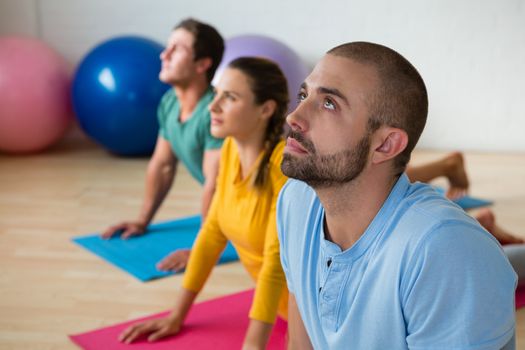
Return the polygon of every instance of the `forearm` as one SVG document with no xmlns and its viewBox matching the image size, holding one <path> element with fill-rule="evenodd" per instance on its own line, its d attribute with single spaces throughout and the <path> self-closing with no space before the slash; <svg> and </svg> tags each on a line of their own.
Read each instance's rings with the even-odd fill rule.
<svg viewBox="0 0 525 350">
<path fill-rule="evenodd" d="M 173 320 L 177 320 L 182 323 L 186 317 L 193 304 L 196 297 L 197 297 L 198 293 L 189 290 L 182 287 L 176 301 L 172 312 L 170 313 L 169 318 Z"/>
<path fill-rule="evenodd" d="M 277 315 L 281 298 L 286 297 L 286 279 L 280 261 L 279 248 L 276 233 L 270 230 L 266 235 L 265 249 L 263 259 L 263 263 L 257 277 L 257 282 L 253 299 L 252 307 L 250 311 L 250 317 L 256 319 L 266 322 L 273 323 Z"/>
<path fill-rule="evenodd" d="M 273 325 L 268 323 L 252 319 L 251 318 L 245 337 L 244 341 L 243 350 L 248 350 L 265 349 L 272 331 Z"/>
<path fill-rule="evenodd" d="M 139 219 L 145 226 L 149 224 L 171 188 L 175 176 L 176 168 L 176 162 L 172 165 L 158 165 L 154 163 L 149 163 L 147 173 L 145 191 L 145 195 L 142 207 L 140 212 Z"/>
<path fill-rule="evenodd" d="M 288 333 L 288 337 L 287 350 L 313 350 L 313 347 L 309 338 L 307 334 L 302 330 L 298 332 L 291 327 L 289 321 Z M 302 333 L 300 335 L 297 333 Z"/>
<path fill-rule="evenodd" d="M 301 317 L 299 312 L 295 298 L 293 294 L 289 294 L 288 311 L 288 337 L 289 335 L 287 350 L 304 350 L 313 349 L 312 345 Z"/>
<path fill-rule="evenodd" d="M 226 239 L 221 233 L 214 232 L 209 230 L 205 223 L 198 235 L 193 245 L 184 276 L 182 281 L 182 285 L 185 289 L 196 292 L 200 291 L 204 286 L 220 255 L 227 243 Z M 209 214 L 207 218 L 211 218 Z"/>
</svg>

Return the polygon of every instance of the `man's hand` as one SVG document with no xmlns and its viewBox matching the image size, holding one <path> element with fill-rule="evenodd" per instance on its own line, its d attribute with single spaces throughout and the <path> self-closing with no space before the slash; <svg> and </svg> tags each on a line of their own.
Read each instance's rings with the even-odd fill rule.
<svg viewBox="0 0 525 350">
<path fill-rule="evenodd" d="M 101 238 L 108 239 L 116 235 L 120 232 L 122 232 L 121 237 L 122 239 L 126 239 L 135 236 L 141 235 L 145 233 L 147 225 L 141 222 L 123 222 L 119 224 L 112 226 L 107 229 L 102 233 Z"/>
</svg>

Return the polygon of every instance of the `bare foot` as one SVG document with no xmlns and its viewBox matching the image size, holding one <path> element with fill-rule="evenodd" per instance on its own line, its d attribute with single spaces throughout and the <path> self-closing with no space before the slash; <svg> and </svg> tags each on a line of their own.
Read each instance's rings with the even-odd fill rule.
<svg viewBox="0 0 525 350">
<path fill-rule="evenodd" d="M 477 215 L 476 218 L 482 226 L 496 238 L 502 245 L 509 244 L 516 244 L 525 243 L 524 239 L 511 233 L 506 231 L 497 225 L 494 214 L 491 209 L 485 208 L 480 211 Z"/>
<path fill-rule="evenodd" d="M 191 250 L 187 249 L 179 249 L 171 253 L 160 261 L 156 266 L 158 270 L 165 271 L 179 271 L 185 268 L 189 259 L 190 254 Z"/>
<path fill-rule="evenodd" d="M 449 188 L 447 191 L 446 196 L 451 199 L 456 199 L 466 195 L 469 187 L 469 182 L 465 167 L 462 153 L 458 152 L 455 152 L 446 157 L 445 162 L 446 166 L 445 175 L 449 182 Z"/>
</svg>

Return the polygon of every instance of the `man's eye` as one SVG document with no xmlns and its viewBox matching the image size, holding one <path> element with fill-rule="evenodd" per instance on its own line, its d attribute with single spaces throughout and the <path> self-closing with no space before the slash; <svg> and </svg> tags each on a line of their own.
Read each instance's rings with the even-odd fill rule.
<svg viewBox="0 0 525 350">
<path fill-rule="evenodd" d="M 335 106 L 336 107 L 334 102 L 329 99 L 325 99 L 323 105 L 326 109 L 335 110 Z"/>
<path fill-rule="evenodd" d="M 306 97 L 306 94 L 303 92 L 299 92 L 297 95 L 297 101 L 299 102 L 303 101 Z"/>
</svg>

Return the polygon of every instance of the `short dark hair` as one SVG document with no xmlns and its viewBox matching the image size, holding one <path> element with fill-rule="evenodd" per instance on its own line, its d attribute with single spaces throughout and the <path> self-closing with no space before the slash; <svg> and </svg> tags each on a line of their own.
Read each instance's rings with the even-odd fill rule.
<svg viewBox="0 0 525 350">
<path fill-rule="evenodd" d="M 255 177 L 253 183 L 255 187 L 262 187 L 267 179 L 269 170 L 269 161 L 275 148 L 282 138 L 283 131 L 289 100 L 287 81 L 285 75 L 276 63 L 268 59 L 257 57 L 240 57 L 230 62 L 228 66 L 230 68 L 239 70 L 248 77 L 251 90 L 254 95 L 256 104 L 260 105 L 269 100 L 273 100 L 276 104 L 275 110 L 268 123 L 265 134 L 265 153 L 260 163 Z"/>
<path fill-rule="evenodd" d="M 428 111 L 428 99 L 426 87 L 422 78 L 416 69 L 410 62 L 397 52 L 387 47 L 378 44 L 366 42 L 353 42 L 340 45 L 328 51 L 327 54 L 348 58 L 360 63 L 373 66 L 377 71 L 379 79 L 379 86 L 375 94 L 367 98 L 370 111 L 368 127 L 373 132 L 382 125 L 386 125 L 404 130 L 408 136 L 408 143 L 406 147 L 395 159 L 394 166 L 397 172 L 403 172 L 410 159 L 411 153 L 417 143 L 426 123 Z"/>
<path fill-rule="evenodd" d="M 207 72 L 207 78 L 208 82 L 211 82 L 218 67 L 222 59 L 224 50 L 224 40 L 218 31 L 210 25 L 196 20 L 192 18 L 188 18 L 183 20 L 173 28 L 175 29 L 184 29 L 193 34 L 194 38 L 193 48 L 195 57 L 194 58 L 195 61 L 202 58 L 211 58 L 212 64 Z"/>
</svg>

